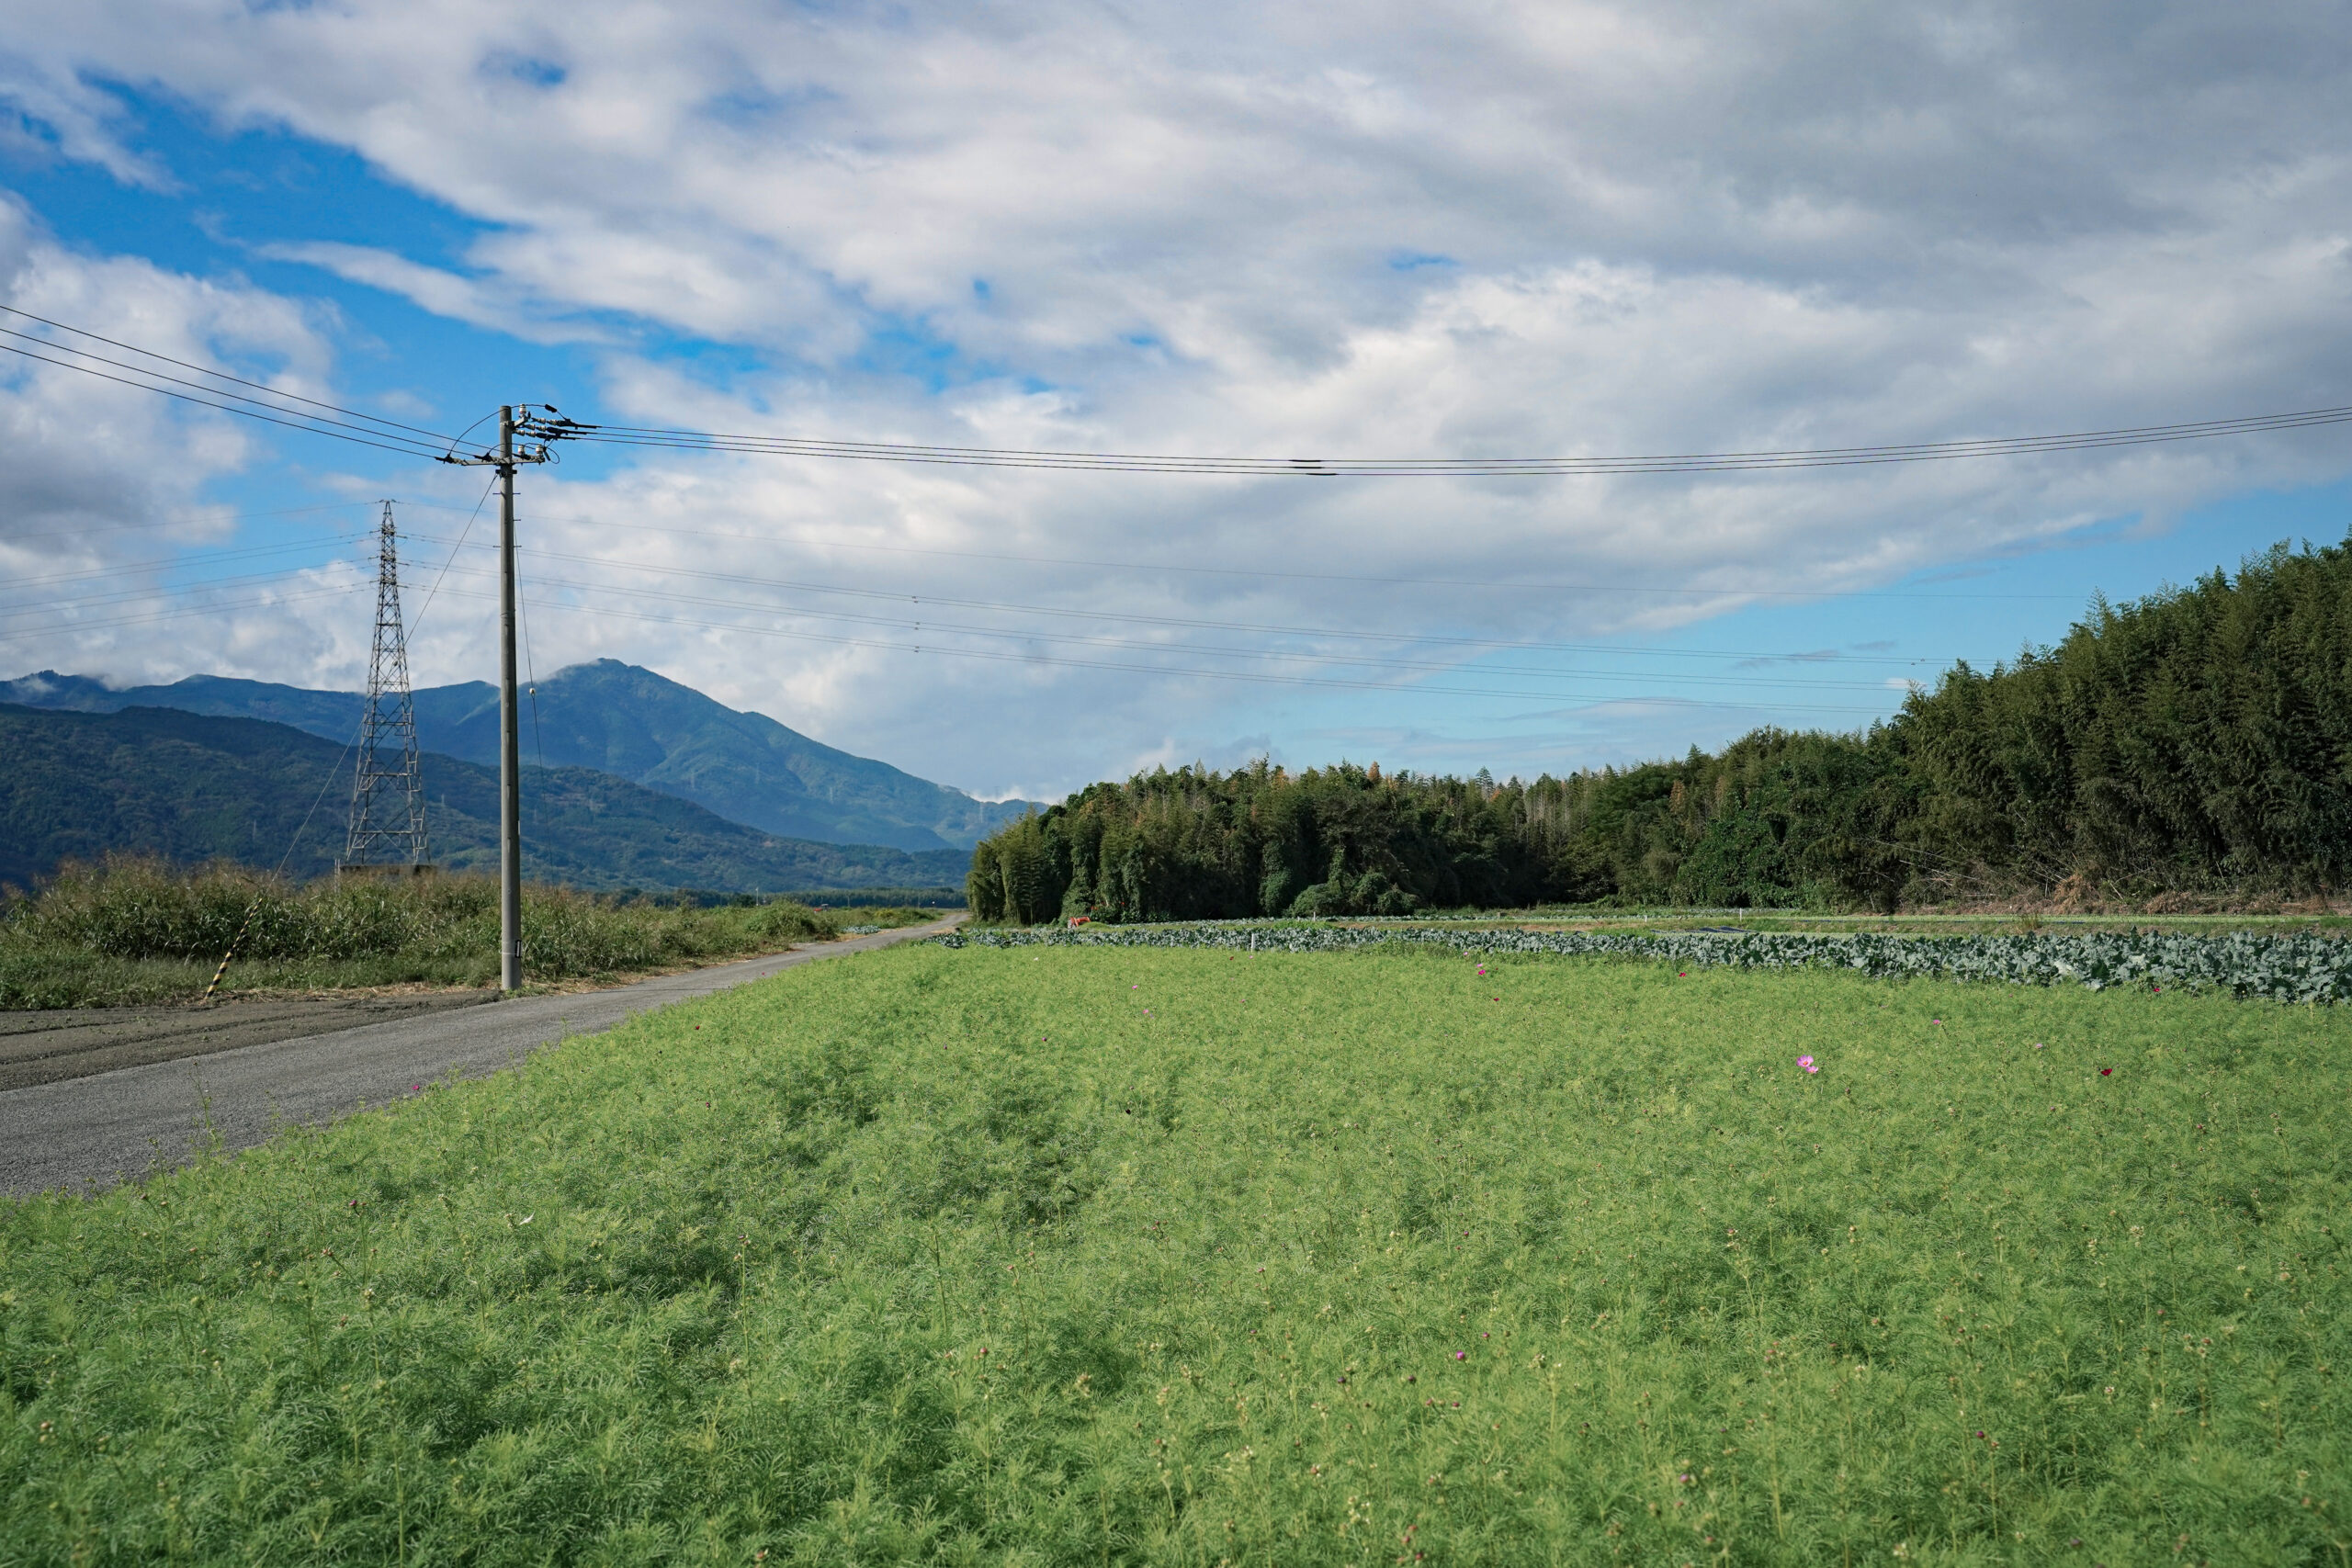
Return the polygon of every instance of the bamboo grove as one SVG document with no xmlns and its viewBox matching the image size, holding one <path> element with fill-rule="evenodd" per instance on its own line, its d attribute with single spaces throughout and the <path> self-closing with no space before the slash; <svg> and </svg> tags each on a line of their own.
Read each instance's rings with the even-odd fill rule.
<svg viewBox="0 0 2352 1568">
<path fill-rule="evenodd" d="M 1295 773 L 1262 761 L 1225 773 L 1194 765 L 1092 785 L 978 845 L 967 888 L 978 919 L 1023 924 L 1078 915 L 1112 922 L 1274 916 L 1404 914 L 1424 909 L 1602 902 L 1742 908 L 1874 908 L 2079 889 L 2104 897 L 2325 894 L 2352 877 L 2352 544 L 2293 550 L 2284 545 L 2188 585 L 2117 606 L 2098 600 L 2061 641 L 1984 671 L 1959 663 L 1886 721 L 1853 734 L 1758 729 L 1715 753 L 1527 781 L 1428 776 L 1344 763 Z"/>
</svg>

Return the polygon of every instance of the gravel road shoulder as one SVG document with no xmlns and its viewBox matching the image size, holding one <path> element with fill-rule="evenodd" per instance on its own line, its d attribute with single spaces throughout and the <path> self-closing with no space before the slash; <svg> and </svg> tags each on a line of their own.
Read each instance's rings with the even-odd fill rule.
<svg viewBox="0 0 2352 1568">
<path fill-rule="evenodd" d="M 312 1036 L 390 1020 L 495 1001 L 493 990 L 421 990 L 407 992 L 235 998 L 212 1004 L 0 1011 L 0 1091 L 299 1037 Z"/>
</svg>

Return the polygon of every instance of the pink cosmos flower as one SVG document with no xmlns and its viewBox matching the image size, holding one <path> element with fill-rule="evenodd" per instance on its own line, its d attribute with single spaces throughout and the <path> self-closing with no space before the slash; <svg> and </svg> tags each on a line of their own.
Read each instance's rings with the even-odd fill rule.
<svg viewBox="0 0 2352 1568">
<path fill-rule="evenodd" d="M 1811 1055 L 1799 1056 L 1796 1064 L 1804 1070 L 1809 1074 L 1817 1073 L 1818 1067 L 1815 1059 Z"/>
</svg>

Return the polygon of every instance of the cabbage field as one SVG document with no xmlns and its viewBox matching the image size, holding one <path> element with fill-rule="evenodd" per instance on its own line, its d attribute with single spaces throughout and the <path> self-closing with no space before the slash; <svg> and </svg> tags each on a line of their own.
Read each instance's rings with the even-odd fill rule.
<svg viewBox="0 0 2352 1568">
<path fill-rule="evenodd" d="M 2318 932 L 2109 931 L 2002 935 L 1827 934 L 1746 931 L 1624 931 L 1247 921 L 1220 921 L 1134 927 L 985 928 L 935 939 L 946 945 L 1209 948 L 1252 953 L 1329 953 L 1391 945 L 1433 947 L 1465 955 L 1618 956 L 1703 966 L 1837 969 L 1883 978 L 1934 978 L 2042 985 L 2075 984 L 2096 989 L 2122 985 L 2221 990 L 2238 997 L 2296 1002 L 2352 1000 L 2352 941 Z"/>
</svg>

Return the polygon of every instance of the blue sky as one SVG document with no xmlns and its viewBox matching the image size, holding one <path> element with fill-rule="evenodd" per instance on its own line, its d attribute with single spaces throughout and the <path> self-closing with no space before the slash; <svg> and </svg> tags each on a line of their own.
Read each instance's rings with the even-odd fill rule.
<svg viewBox="0 0 2352 1568">
<path fill-rule="evenodd" d="M 0 302 L 440 432 L 526 399 L 595 422 L 1034 448 L 1343 457 L 1644 453 L 1931 440 L 2189 420 L 2352 402 L 2352 159 L 2333 98 L 2346 43 L 2324 6 L 2233 22 L 2198 7 L 1791 10 L 1726 22 L 1709 8 L 1503 6 L 1442 22 L 1409 6 L 1196 8 L 1155 21 L 1051 4 L 981 13 L 716 5 L 691 16 L 593 4 L 548 24 L 439 5 L 249 11 L 106 0 L 66 18 L 19 17 L 0 56 Z M 1153 762 L 1371 760 L 1423 770 L 1535 773 L 1716 745 L 1760 723 L 1849 728 L 1894 711 L 1903 682 L 2056 638 L 2095 592 L 2132 599 L 2286 539 L 2341 540 L 2351 461 L 2335 426 L 2292 435 L 1882 470 L 1575 480 L 1273 481 L 978 471 L 577 447 L 523 482 L 533 663 L 628 658 L 838 744 L 983 794 L 1050 795 Z M 347 687 L 365 674 L 368 502 L 399 497 L 421 683 L 493 671 L 481 475 L 198 414 L 57 369 L 0 364 L 0 675 L 50 666 L 133 682 L 208 671 Z"/>
</svg>

